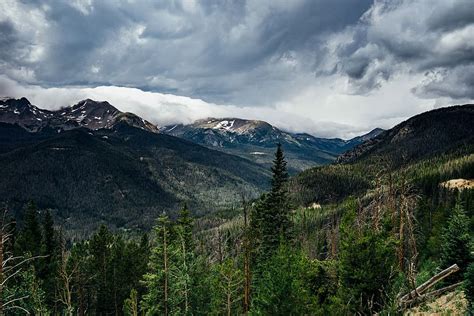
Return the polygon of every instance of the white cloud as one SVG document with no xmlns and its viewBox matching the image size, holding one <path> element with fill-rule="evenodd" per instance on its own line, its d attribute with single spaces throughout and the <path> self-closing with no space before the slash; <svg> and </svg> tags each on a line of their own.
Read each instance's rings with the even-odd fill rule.
<svg viewBox="0 0 474 316">
<path fill-rule="evenodd" d="M 474 2 L 470 0 L 330 0 L 286 0 L 210 1 L 179 0 L 166 2 L 76 0 L 68 2 L 39 0 L 35 2 L 0 1 L 0 86 L 0 93 L 27 97 L 40 106 L 51 107 L 65 106 L 86 98 L 107 100 L 123 110 L 134 112 L 161 125 L 176 122 L 186 123 L 208 116 L 234 116 L 265 120 L 287 130 L 308 132 L 320 136 L 351 137 L 376 127 L 388 128 L 410 116 L 441 105 L 465 103 L 474 100 Z"/>
<path fill-rule="evenodd" d="M 225 105 L 206 102 L 202 100 L 170 94 L 148 92 L 135 88 L 111 86 L 46 88 L 33 85 L 22 85 L 4 76 L 0 76 L 0 94 L 15 97 L 25 96 L 34 104 L 40 107 L 54 110 L 66 106 L 74 104 L 83 99 L 89 98 L 99 101 L 108 101 L 122 111 L 132 112 L 160 126 L 178 123 L 188 124 L 198 119 L 209 117 L 235 117 L 264 120 L 282 129 L 294 132 L 305 132 L 322 137 L 335 137 L 350 138 L 369 131 L 375 127 L 390 128 L 408 117 L 439 106 L 452 104 L 448 98 L 441 102 L 437 99 L 419 100 L 409 89 L 418 79 L 407 75 L 398 77 L 371 94 L 363 95 L 348 94 L 335 88 L 348 85 L 342 82 L 347 79 L 335 77 L 325 81 L 319 81 L 317 89 L 309 88 L 288 102 L 281 102 L 274 106 L 264 107 Z"/>
</svg>

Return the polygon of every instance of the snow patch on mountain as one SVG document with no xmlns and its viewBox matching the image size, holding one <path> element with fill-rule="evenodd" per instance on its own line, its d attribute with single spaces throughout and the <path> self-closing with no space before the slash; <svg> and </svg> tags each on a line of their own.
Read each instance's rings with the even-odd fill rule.
<svg viewBox="0 0 474 316">
<path fill-rule="evenodd" d="M 231 130 L 235 122 L 235 120 L 230 121 L 224 120 L 216 124 L 214 128 L 213 126 L 213 129 L 221 129 L 229 131 Z"/>
<path fill-rule="evenodd" d="M 34 132 L 39 131 L 48 126 L 58 130 L 68 130 L 80 127 L 85 127 L 91 130 L 96 130 L 104 128 L 113 128 L 118 122 L 124 122 L 128 125 L 147 130 L 151 132 L 158 132 L 157 127 L 145 120 L 131 113 L 123 113 L 107 102 L 97 102 L 89 99 L 81 101 L 76 104 L 57 111 L 49 111 L 40 109 L 33 105 L 25 98 L 17 99 L 0 100 L 0 122 L 12 124 L 17 124 L 29 131 Z"/>
</svg>

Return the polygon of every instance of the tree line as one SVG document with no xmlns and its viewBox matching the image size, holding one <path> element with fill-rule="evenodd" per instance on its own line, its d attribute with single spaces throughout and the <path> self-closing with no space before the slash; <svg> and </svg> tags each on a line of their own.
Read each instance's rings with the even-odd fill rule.
<svg viewBox="0 0 474 316">
<path fill-rule="evenodd" d="M 300 229 L 295 226 L 295 214 L 288 193 L 288 175 L 283 150 L 279 144 L 273 161 L 271 189 L 256 200 L 243 202 L 242 225 L 238 225 L 239 236 L 227 245 L 224 237 L 217 244 L 221 255 L 212 257 L 202 249 L 190 210 L 185 204 L 174 221 L 165 214 L 159 216 L 152 231 L 137 238 L 130 238 L 111 231 L 103 224 L 90 238 L 71 244 L 60 229 L 56 227 L 49 212 L 39 212 L 33 203 L 28 204 L 22 226 L 18 228 L 5 212 L 1 225 L 0 315 L 21 315 L 27 313 L 42 315 L 316 315 L 367 314 L 401 311 L 397 298 L 415 287 L 426 277 L 421 272 L 423 263 L 429 262 L 428 243 L 439 245 L 441 250 L 433 264 L 441 269 L 456 263 L 461 270 L 444 281 L 450 284 L 463 282 L 466 296 L 473 305 L 474 299 L 474 266 L 472 232 L 468 210 L 472 207 L 466 196 L 458 197 L 445 220 L 437 241 L 419 239 L 418 230 L 426 229 L 424 220 L 419 224 L 417 211 L 424 207 L 408 183 L 396 188 L 384 187 L 369 204 L 355 198 L 346 199 L 340 216 L 335 220 L 334 244 L 321 246 L 335 248 L 322 257 L 309 254 L 302 246 Z"/>
</svg>

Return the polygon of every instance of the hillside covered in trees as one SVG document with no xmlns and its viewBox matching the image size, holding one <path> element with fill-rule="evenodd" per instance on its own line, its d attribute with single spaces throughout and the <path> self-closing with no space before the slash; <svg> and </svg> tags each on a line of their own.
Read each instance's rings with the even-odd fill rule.
<svg viewBox="0 0 474 316">
<path fill-rule="evenodd" d="M 23 221 L 17 226 L 6 205 L 2 219 L 2 297 L 0 308 L 4 314 L 19 315 L 27 311 L 34 314 L 103 315 L 360 315 L 403 313 L 415 306 L 422 310 L 425 303 L 451 291 L 462 291 L 463 300 L 456 304 L 460 309 L 443 312 L 462 313 L 474 309 L 474 190 L 467 180 L 464 187 L 457 187 L 453 179 L 472 179 L 474 175 L 474 155 L 470 120 L 464 121 L 448 114 L 431 122 L 432 112 L 428 112 L 379 135 L 375 144 L 364 144 L 344 162 L 308 170 L 293 178 L 289 178 L 283 148 L 278 144 L 273 162 L 269 190 L 256 198 L 247 192 L 239 192 L 240 207 L 199 217 L 194 216 L 190 205 L 183 205 L 174 213 L 164 213 L 156 217 L 152 230 L 133 231 L 119 230 L 103 225 L 88 237 L 81 240 L 68 238 L 63 226 L 55 224 L 51 212 L 32 203 L 25 205 Z M 472 105 L 439 111 L 455 111 L 465 118 L 472 113 Z M 437 124 L 458 126 L 459 132 L 437 128 Z M 437 129 L 436 139 L 430 138 L 432 129 Z M 411 126 L 410 133 L 402 132 L 406 126 Z M 433 150 L 429 150 L 429 142 L 434 142 Z M 111 137 L 108 142 L 121 142 Z"/>
<path fill-rule="evenodd" d="M 81 236 L 88 234 L 101 223 L 109 224 L 115 228 L 132 229 L 150 229 L 155 218 L 165 210 L 175 217 L 176 211 L 184 201 L 189 203 L 197 215 L 231 207 L 239 197 L 240 192 L 252 192 L 256 196 L 268 186 L 269 172 L 259 165 L 239 157 L 212 150 L 175 137 L 149 132 L 121 122 L 112 128 L 90 131 L 86 129 L 75 129 L 58 133 L 54 130 L 45 129 L 40 132 L 30 133 L 15 125 L 0 124 L 0 163 L 2 170 L 0 181 L 0 201 L 6 204 L 21 222 L 24 213 L 23 206 L 34 200 L 40 209 L 50 209 L 57 221 L 67 228 L 68 232 L 76 231 Z"/>
</svg>

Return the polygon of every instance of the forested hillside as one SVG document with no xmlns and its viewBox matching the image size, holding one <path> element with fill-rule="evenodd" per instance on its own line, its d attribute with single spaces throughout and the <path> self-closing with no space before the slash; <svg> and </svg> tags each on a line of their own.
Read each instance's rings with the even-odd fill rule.
<svg viewBox="0 0 474 316">
<path fill-rule="evenodd" d="M 173 212 L 158 214 L 151 231 L 133 232 L 102 226 L 89 237 L 79 241 L 69 239 L 60 225 L 54 224 L 51 213 L 31 203 L 25 206 L 23 223 L 16 228 L 6 205 L 2 231 L 4 238 L 4 303 L 0 306 L 6 314 L 21 314 L 25 309 L 37 315 L 47 313 L 114 315 L 236 315 L 347 315 L 404 314 L 411 308 L 428 309 L 424 304 L 444 294 L 460 290 L 459 299 L 443 312 L 461 314 L 474 309 L 474 189 L 469 181 L 446 181 L 474 178 L 474 153 L 470 123 L 451 115 L 425 125 L 418 121 L 433 115 L 429 112 L 405 123 L 412 126 L 413 137 L 405 142 L 401 140 L 394 146 L 385 137 L 396 134 L 400 126 L 381 134 L 381 140 L 370 151 L 347 162 L 312 169 L 289 179 L 283 146 L 277 147 L 271 170 L 270 190 L 255 199 L 249 192 L 239 192 L 240 207 L 197 218 L 191 215 L 193 206 L 184 204 Z M 108 135 L 107 144 L 118 145 L 128 137 L 132 148 L 146 148 L 146 144 L 156 138 L 133 138 L 137 130 L 127 126 L 124 131 L 117 130 L 118 137 L 98 130 L 98 136 L 87 138 L 91 146 Z M 461 132 L 452 133 L 447 129 L 438 130 L 437 138 L 445 140 L 428 150 L 428 145 L 417 151 L 413 144 L 432 141 L 425 132 L 436 128 L 438 122 L 456 124 Z M 464 117 L 472 110 L 472 105 L 455 109 Z M 392 160 L 401 152 L 411 152 L 410 156 Z M 54 143 L 57 149 L 64 145 L 60 136 Z M 52 146 L 47 139 L 34 147 Z M 75 130 L 76 137 L 92 136 Z"/>
<path fill-rule="evenodd" d="M 384 130 L 376 129 L 364 135 L 347 140 L 336 138 L 322 138 L 313 136 L 306 133 L 292 133 L 281 130 L 264 121 L 256 120 L 248 120 L 236 118 L 206 118 L 187 125 L 176 124 L 160 128 L 160 132 L 175 136 L 218 150 L 245 158 L 263 165 L 267 168 L 271 168 L 275 144 L 280 143 L 284 146 L 290 174 L 295 174 L 308 168 L 333 162 L 339 155 L 380 134 Z"/>
<path fill-rule="evenodd" d="M 90 131 L 86 129 L 76 129 L 59 133 L 50 129 L 35 133 L 29 133 L 18 127 L 7 124 L 0 125 L 0 163 L 2 170 L 0 181 L 0 199 L 16 216 L 21 221 L 23 217 L 23 206 L 34 200 L 40 209 L 49 209 L 60 224 L 67 228 L 68 235 L 76 232 L 82 236 L 88 235 L 103 222 L 115 228 L 134 229 L 149 229 L 156 217 L 166 210 L 173 218 L 182 202 L 188 202 L 196 215 L 232 207 L 242 192 L 251 192 L 254 196 L 268 185 L 269 172 L 258 165 L 244 159 L 206 148 L 171 136 L 153 133 L 122 123 L 113 128 Z"/>
</svg>

